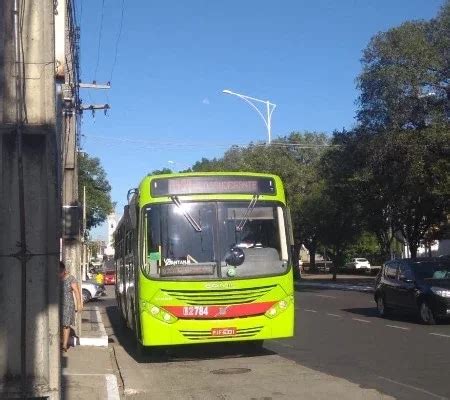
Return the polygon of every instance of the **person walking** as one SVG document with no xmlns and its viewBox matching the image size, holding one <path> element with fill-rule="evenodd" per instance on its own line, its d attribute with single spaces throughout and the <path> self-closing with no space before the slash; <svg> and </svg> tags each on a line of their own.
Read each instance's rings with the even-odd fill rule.
<svg viewBox="0 0 450 400">
<path fill-rule="evenodd" d="M 71 326 L 75 325 L 75 312 L 82 312 L 83 306 L 81 295 L 81 291 L 78 283 L 74 277 L 68 273 L 64 263 L 60 261 L 61 297 L 60 295 L 61 303 L 60 307 L 62 331 L 62 351 L 67 352 Z"/>
<path fill-rule="evenodd" d="M 103 275 L 102 271 L 98 271 L 98 272 L 95 278 L 96 279 L 96 283 L 101 286 L 103 287 L 104 285 L 104 273 Z"/>
</svg>

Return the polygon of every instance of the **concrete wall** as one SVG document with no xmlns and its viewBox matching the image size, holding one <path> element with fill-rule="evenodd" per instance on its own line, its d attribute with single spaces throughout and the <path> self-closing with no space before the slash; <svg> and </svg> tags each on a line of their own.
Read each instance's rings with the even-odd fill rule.
<svg viewBox="0 0 450 400">
<path fill-rule="evenodd" d="M 59 173 L 59 152 L 55 124 L 54 35 L 54 0 L 24 1 L 25 9 L 19 15 L 22 22 L 21 48 L 20 91 L 16 93 L 16 79 L 18 75 L 15 69 L 13 0 L 1 0 L 0 5 L 0 311 L 0 398 L 24 398 L 24 384 L 28 397 L 38 397 L 59 398 L 60 373 L 59 366 L 59 282 L 58 277 L 60 206 L 58 177 Z M 17 130 L 16 111 L 19 97 L 23 98 L 21 129 Z M 23 190 L 25 207 L 21 208 L 20 195 L 21 186 Z M 23 163 L 23 176 L 18 167 Z M 22 175 L 23 186 L 19 183 Z"/>
</svg>

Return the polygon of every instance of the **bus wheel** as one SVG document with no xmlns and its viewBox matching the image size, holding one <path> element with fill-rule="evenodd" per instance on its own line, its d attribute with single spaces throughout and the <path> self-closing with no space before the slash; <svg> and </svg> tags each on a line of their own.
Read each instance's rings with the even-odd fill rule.
<svg viewBox="0 0 450 400">
<path fill-rule="evenodd" d="M 146 354 L 146 347 L 143 345 L 142 344 L 136 336 L 136 353 L 138 357 L 144 357 Z"/>
</svg>

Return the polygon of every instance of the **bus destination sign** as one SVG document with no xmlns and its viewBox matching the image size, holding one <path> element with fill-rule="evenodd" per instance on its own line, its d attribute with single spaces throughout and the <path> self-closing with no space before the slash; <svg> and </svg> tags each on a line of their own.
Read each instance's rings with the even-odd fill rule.
<svg viewBox="0 0 450 400">
<path fill-rule="evenodd" d="M 151 193 L 152 197 L 172 196 L 181 195 L 208 194 L 242 194 L 265 195 L 275 195 L 275 185 L 272 178 L 258 177 L 232 176 L 199 176 L 197 177 L 161 178 L 153 180 L 151 186 Z"/>
</svg>

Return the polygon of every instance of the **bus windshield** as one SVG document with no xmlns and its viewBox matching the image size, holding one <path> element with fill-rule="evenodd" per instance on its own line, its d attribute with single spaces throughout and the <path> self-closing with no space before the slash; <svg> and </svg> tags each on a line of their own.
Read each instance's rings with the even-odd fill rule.
<svg viewBox="0 0 450 400">
<path fill-rule="evenodd" d="M 144 271 L 150 278 L 209 279 L 272 275 L 284 273 L 288 267 L 288 250 L 283 208 L 277 204 L 265 202 L 258 202 L 249 208 L 249 201 L 229 202 L 185 202 L 177 201 L 171 204 L 159 204 L 146 207 L 144 222 L 147 235 L 144 250 L 145 256 Z M 243 255 L 241 265 L 229 265 L 225 259 L 229 251 L 236 248 Z"/>
</svg>

